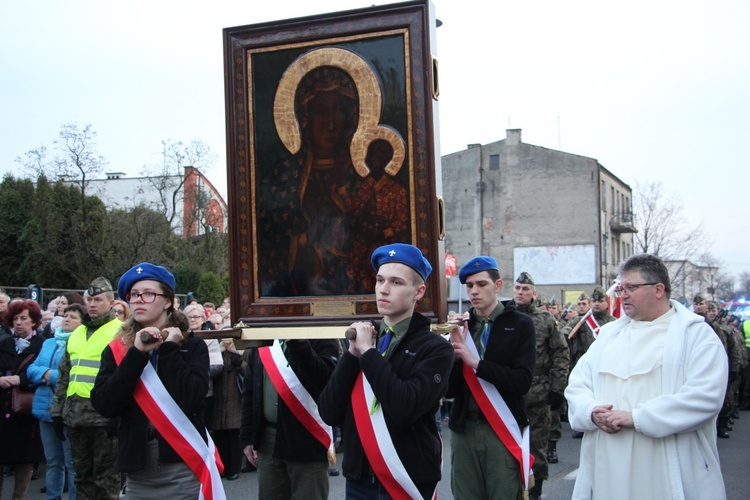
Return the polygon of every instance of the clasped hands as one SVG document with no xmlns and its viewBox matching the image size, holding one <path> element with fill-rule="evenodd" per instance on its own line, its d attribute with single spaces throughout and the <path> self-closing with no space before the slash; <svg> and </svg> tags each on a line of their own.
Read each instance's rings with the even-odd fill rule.
<svg viewBox="0 0 750 500">
<path fill-rule="evenodd" d="M 349 341 L 349 353 L 358 358 L 366 351 L 374 347 L 375 347 L 375 341 L 377 337 L 377 333 L 372 323 L 368 322 L 355 322 L 349 326 L 357 331 L 357 333 L 355 338 Z"/>
<path fill-rule="evenodd" d="M 617 410 L 613 410 L 613 405 L 599 405 L 594 408 L 591 414 L 591 420 L 598 428 L 608 433 L 616 433 L 625 428 L 634 428 L 634 424 L 631 411 Z"/>
<path fill-rule="evenodd" d="M 20 377 L 17 375 L 10 375 L 8 376 L 4 376 L 0 377 L 0 388 L 4 389 L 8 389 L 14 386 L 20 386 Z"/>
</svg>

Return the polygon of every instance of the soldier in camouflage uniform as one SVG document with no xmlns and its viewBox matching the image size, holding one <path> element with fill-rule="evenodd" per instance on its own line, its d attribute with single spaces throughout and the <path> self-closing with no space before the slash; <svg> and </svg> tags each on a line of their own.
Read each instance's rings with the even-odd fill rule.
<svg viewBox="0 0 750 500">
<path fill-rule="evenodd" d="M 733 410 L 733 398 L 732 393 L 735 381 L 739 380 L 740 367 L 742 363 L 740 351 L 735 339 L 733 332 L 719 321 L 717 317 L 719 310 L 718 304 L 714 302 L 709 302 L 707 307 L 706 316 L 706 321 L 714 330 L 720 338 L 725 346 L 729 361 L 729 375 L 727 389 L 725 396 L 724 404 L 718 416 L 717 423 L 717 436 L 723 438 L 728 438 L 731 430 L 731 417 Z"/>
<path fill-rule="evenodd" d="M 555 326 L 555 321 L 551 314 L 536 307 L 534 279 L 527 273 L 523 271 L 516 280 L 513 298 L 519 310 L 531 316 L 534 323 L 536 336 L 536 369 L 531 388 L 525 397 L 531 432 L 531 451 L 535 458 L 533 469 L 535 484 L 529 491 L 530 500 L 541 498 L 543 481 L 549 477 L 547 460 L 548 442 L 551 423 L 550 412 L 559 408 L 565 400 L 563 393 L 566 388 L 569 365 L 569 353 L 567 343 Z"/>
<path fill-rule="evenodd" d="M 583 353 L 579 353 L 580 347 L 579 343 L 570 338 L 570 333 L 583 318 L 590 308 L 590 300 L 587 294 L 584 292 L 577 298 L 577 315 L 567 321 L 561 331 L 565 339 L 567 340 L 570 351 L 570 370 L 574 367 L 577 361 Z M 584 325 L 582 325 L 579 330 L 584 327 Z"/>
<path fill-rule="evenodd" d="M 562 437 L 562 432 L 561 421 L 567 418 L 567 402 L 565 402 L 556 410 L 551 410 L 550 415 L 551 419 L 547 455 L 547 462 L 553 464 L 558 463 L 559 459 L 557 454 L 556 445 Z M 564 311 L 561 306 L 558 300 L 553 298 L 548 303 L 548 312 L 552 315 L 555 320 L 556 329 L 559 331 L 565 326 L 565 321 L 562 317 Z"/>
<path fill-rule="evenodd" d="M 120 498 L 121 476 L 115 470 L 117 443 L 115 422 L 100 415 L 92 406 L 90 396 L 99 367 L 101 352 L 114 337 L 122 323 L 113 312 L 114 292 L 110 282 L 104 278 L 96 278 L 84 295 L 87 313 L 79 327 L 70 335 L 59 369 L 59 374 L 51 413 L 58 438 L 64 441 L 63 427 L 67 426 L 67 436 L 70 440 L 78 499 L 104 500 Z"/>
</svg>

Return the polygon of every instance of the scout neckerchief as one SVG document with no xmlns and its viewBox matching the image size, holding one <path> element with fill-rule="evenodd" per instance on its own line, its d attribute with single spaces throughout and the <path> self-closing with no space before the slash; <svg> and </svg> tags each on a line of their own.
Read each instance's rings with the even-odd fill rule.
<svg viewBox="0 0 750 500">
<path fill-rule="evenodd" d="M 475 370 L 464 362 L 463 367 L 463 374 L 469 388 L 480 409 L 491 427 L 503 444 L 520 464 L 522 482 L 526 491 L 529 487 L 529 477 L 534 458 L 530 453 L 529 430 L 528 425 L 522 431 L 513 415 L 497 389 L 494 385 L 478 377 Z M 472 338 L 465 343 L 473 356 L 479 358 L 479 354 Z"/>
<path fill-rule="evenodd" d="M 328 459 L 333 465 L 337 461 L 333 442 L 332 428 L 323 422 L 319 414 L 317 403 L 302 384 L 286 358 L 279 340 L 277 338 L 271 347 L 264 347 L 258 349 L 260 359 L 269 378 L 277 392 L 295 417 L 328 451 Z"/>
<path fill-rule="evenodd" d="M 223 467 L 217 450 L 208 432 L 206 432 L 207 443 L 166 389 L 152 364 L 147 363 L 133 393 L 134 399 L 158 432 L 185 462 L 201 483 L 200 500 L 225 500 L 226 497 L 220 477 Z M 126 349 L 122 339 L 114 339 L 109 345 L 118 366 L 126 354 Z"/>
</svg>

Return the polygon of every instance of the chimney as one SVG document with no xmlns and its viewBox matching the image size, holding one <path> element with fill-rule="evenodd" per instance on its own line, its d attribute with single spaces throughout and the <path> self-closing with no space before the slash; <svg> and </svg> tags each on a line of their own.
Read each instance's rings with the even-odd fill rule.
<svg viewBox="0 0 750 500">
<path fill-rule="evenodd" d="M 521 137 L 522 129 L 506 129 L 506 145 L 517 145 L 522 142 Z"/>
</svg>

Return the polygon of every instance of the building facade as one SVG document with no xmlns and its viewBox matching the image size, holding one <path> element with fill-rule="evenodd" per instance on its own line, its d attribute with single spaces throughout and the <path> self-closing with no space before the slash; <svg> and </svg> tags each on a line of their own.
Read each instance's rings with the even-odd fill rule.
<svg viewBox="0 0 750 500">
<path fill-rule="evenodd" d="M 227 204 L 219 192 L 203 174 L 196 168 L 189 166 L 184 168 L 183 175 L 140 177 L 129 178 L 122 172 L 110 172 L 105 174 L 105 178 L 87 181 L 87 193 L 100 198 L 109 209 L 131 209 L 137 206 L 142 206 L 163 213 L 167 219 L 172 221 L 173 230 L 185 238 L 197 236 L 210 232 L 224 233 L 227 229 L 228 215 Z"/>
<path fill-rule="evenodd" d="M 464 150 L 442 157 L 443 194 L 446 207 L 446 252 L 456 256 L 458 267 L 477 254 L 491 255 L 498 260 L 503 280 L 510 285 L 521 271 L 531 272 L 540 293 L 563 300 L 583 291 L 590 294 L 596 285 L 608 287 L 615 276 L 616 266 L 633 252 L 632 189 L 595 159 L 523 143 L 520 129 L 506 131 L 506 139 L 485 145 L 475 144 Z M 503 295 L 510 296 L 512 287 L 506 286 Z"/>
</svg>

